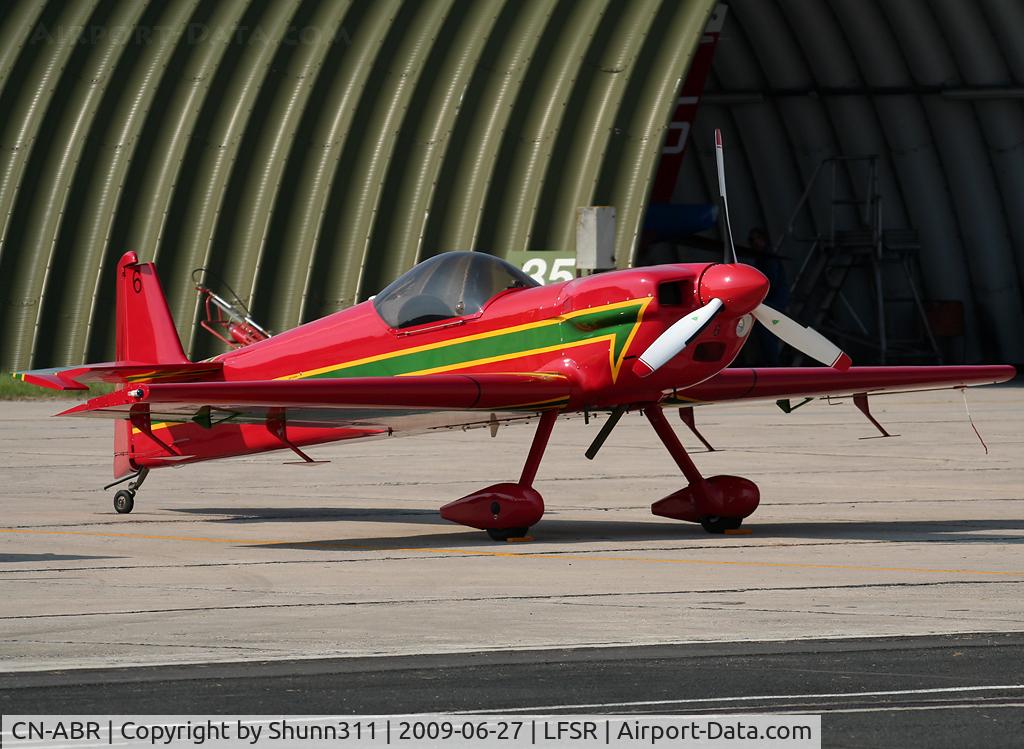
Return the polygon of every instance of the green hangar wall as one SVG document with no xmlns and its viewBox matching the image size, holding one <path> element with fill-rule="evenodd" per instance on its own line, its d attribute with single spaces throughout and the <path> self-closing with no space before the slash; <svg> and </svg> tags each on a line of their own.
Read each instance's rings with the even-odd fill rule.
<svg viewBox="0 0 1024 749">
<path fill-rule="evenodd" d="M 650 184 L 678 86 L 713 6 L 713 0 L 6 0 L 0 11 L 0 369 L 10 369 L 108 359 L 112 352 L 113 267 L 127 248 L 157 262 L 182 339 L 195 356 L 210 353 L 195 336 L 196 302 L 190 272 L 206 265 L 233 287 L 265 324 L 278 331 L 363 300 L 420 259 L 450 249 L 475 249 L 500 255 L 519 250 L 572 247 L 576 206 L 609 203 L 617 207 L 617 255 L 624 264 L 634 254 Z"/>
</svg>

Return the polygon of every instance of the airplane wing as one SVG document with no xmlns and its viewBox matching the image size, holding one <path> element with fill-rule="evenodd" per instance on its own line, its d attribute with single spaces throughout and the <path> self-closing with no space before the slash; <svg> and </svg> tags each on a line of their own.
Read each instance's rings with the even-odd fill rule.
<svg viewBox="0 0 1024 749">
<path fill-rule="evenodd" d="M 520 412 L 525 416 L 540 410 L 566 407 L 573 395 L 573 384 L 561 374 L 526 373 L 460 375 L 448 374 L 391 377 L 219 382 L 145 383 L 93 398 L 58 415 L 126 419 L 143 412 L 153 424 L 193 423 L 206 428 L 223 424 L 262 424 L 270 418 L 285 418 L 289 426 L 344 427 L 398 431 L 401 425 L 411 422 L 428 428 L 435 420 L 424 420 L 423 415 L 444 412 L 463 414 L 460 418 L 442 420 L 447 427 L 488 420 L 481 412 Z"/>
<path fill-rule="evenodd" d="M 698 385 L 671 393 L 663 405 L 690 405 L 742 400 L 772 400 L 799 397 L 851 397 L 856 395 L 961 388 L 974 385 L 993 384 L 1008 381 L 1016 375 L 1016 368 L 1005 365 L 985 366 L 900 366 L 852 367 L 844 371 L 825 367 L 764 368 L 734 368 L 726 369 Z"/>
</svg>

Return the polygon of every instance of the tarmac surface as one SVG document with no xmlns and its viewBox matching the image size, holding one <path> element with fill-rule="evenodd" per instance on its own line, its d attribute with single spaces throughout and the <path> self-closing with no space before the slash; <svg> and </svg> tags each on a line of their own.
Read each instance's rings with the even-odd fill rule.
<svg viewBox="0 0 1024 749">
<path fill-rule="evenodd" d="M 963 747 L 967 739 L 981 747 L 1018 746 L 1024 715 L 1024 634 L 935 636 L 915 638 L 682 645 L 291 661 L 53 672 L 25 672 L 0 677 L 0 712 L 14 714 L 55 711 L 103 714 L 113 705 L 134 714 L 161 714 L 169 704 L 184 714 L 288 714 L 300 703 L 303 713 L 326 715 L 404 715 L 445 712 L 457 716 L 497 714 L 512 720 L 540 714 L 689 715 L 820 713 L 825 746 L 902 746 Z"/>
<path fill-rule="evenodd" d="M 488 484 L 517 477 L 532 434 L 531 427 L 504 427 L 493 441 L 485 430 L 313 448 L 312 456 L 333 461 L 313 468 L 282 465 L 289 457 L 273 454 L 153 472 L 140 492 L 132 515 L 116 515 L 102 486 L 110 480 L 110 423 L 101 420 L 45 418 L 66 405 L 43 402 L 0 403 L 0 592 L 0 688 L 17 676 L 12 672 L 227 662 L 517 651 L 541 665 L 548 650 L 720 642 L 735 655 L 778 641 L 1024 632 L 1024 389 L 1013 385 L 970 390 L 970 411 L 990 450 L 988 456 L 973 433 L 957 391 L 872 398 L 873 414 L 900 439 L 860 439 L 877 434 L 850 403 L 814 402 L 786 416 L 770 402 L 697 408 L 697 423 L 718 451 L 708 454 L 675 416 L 678 431 L 705 475 L 731 472 L 759 483 L 763 504 L 744 526 L 750 535 L 709 536 L 699 526 L 653 517 L 648 506 L 685 483 L 642 415 L 627 415 L 593 463 L 582 456 L 601 422 L 559 421 L 536 483 L 549 509 L 530 542 L 503 544 L 438 518 L 438 506 Z M 1005 659 L 1017 673 L 973 671 L 907 644 L 908 668 L 884 671 L 892 690 L 914 687 L 916 676 L 942 676 L 953 688 L 1020 682 L 1020 638 Z M 764 672 L 740 694 L 790 694 L 776 671 Z M 727 688 L 712 675 L 685 697 Z"/>
</svg>

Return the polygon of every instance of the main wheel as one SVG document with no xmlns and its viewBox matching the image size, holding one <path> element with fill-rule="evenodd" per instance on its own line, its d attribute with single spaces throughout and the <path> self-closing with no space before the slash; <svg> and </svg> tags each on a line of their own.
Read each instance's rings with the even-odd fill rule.
<svg viewBox="0 0 1024 749">
<path fill-rule="evenodd" d="M 728 530 L 734 530 L 741 526 L 743 518 L 729 517 L 709 516 L 701 519 L 700 522 L 702 526 L 708 533 L 717 534 L 723 534 Z"/>
<path fill-rule="evenodd" d="M 515 528 L 495 529 L 487 529 L 487 534 L 492 540 L 499 541 L 506 541 L 511 538 L 521 538 L 527 535 L 529 528 L 525 527 L 519 527 Z"/>
<path fill-rule="evenodd" d="M 113 503 L 115 511 L 120 514 L 126 514 L 132 512 L 134 505 L 134 491 L 123 489 L 115 492 Z"/>
</svg>

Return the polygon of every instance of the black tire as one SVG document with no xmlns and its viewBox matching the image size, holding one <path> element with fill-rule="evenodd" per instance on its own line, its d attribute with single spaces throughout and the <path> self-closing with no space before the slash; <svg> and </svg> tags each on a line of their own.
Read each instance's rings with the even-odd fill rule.
<svg viewBox="0 0 1024 749">
<path fill-rule="evenodd" d="M 134 491 L 122 489 L 115 493 L 113 503 L 115 511 L 120 514 L 126 514 L 131 513 L 134 507 Z"/>
<path fill-rule="evenodd" d="M 710 516 L 700 519 L 701 526 L 709 533 L 716 534 L 723 534 L 728 530 L 734 530 L 739 528 L 744 518 Z"/>
<path fill-rule="evenodd" d="M 529 530 L 527 527 L 520 527 L 516 528 L 496 529 L 487 529 L 487 533 L 490 538 L 495 541 L 506 541 L 511 538 L 521 538 L 526 536 Z"/>
</svg>

